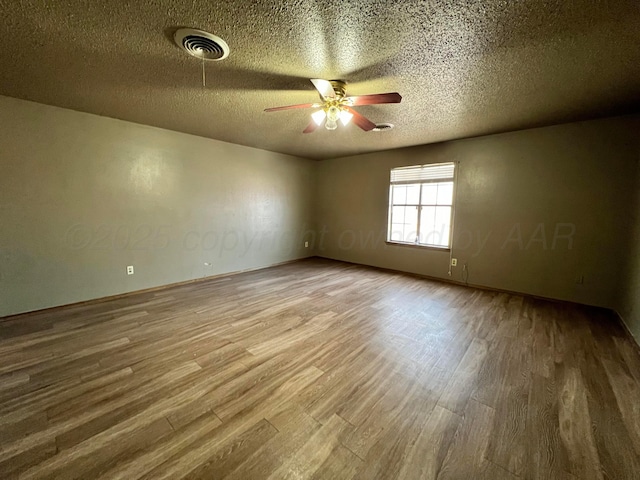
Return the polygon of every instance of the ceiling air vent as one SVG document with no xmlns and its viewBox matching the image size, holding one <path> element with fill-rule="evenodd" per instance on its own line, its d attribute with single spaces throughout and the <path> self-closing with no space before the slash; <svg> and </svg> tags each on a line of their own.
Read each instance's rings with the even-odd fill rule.
<svg viewBox="0 0 640 480">
<path fill-rule="evenodd" d="M 377 126 L 371 130 L 373 131 L 387 131 L 395 127 L 393 126 L 395 125 L 388 123 L 380 123 L 375 125 Z"/>
<path fill-rule="evenodd" d="M 226 42 L 220 38 L 210 33 L 199 30 L 186 28 L 177 30 L 173 36 L 177 45 L 191 55 L 198 58 L 206 60 L 217 61 L 222 60 L 228 56 L 229 52 L 229 48 Z"/>
</svg>

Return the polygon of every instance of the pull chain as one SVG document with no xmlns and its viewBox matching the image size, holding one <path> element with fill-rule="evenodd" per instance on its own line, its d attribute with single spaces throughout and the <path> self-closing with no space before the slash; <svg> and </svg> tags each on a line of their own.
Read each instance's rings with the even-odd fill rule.
<svg viewBox="0 0 640 480">
<path fill-rule="evenodd" d="M 204 53 L 201 57 L 202 61 L 202 79 L 203 87 L 206 87 L 206 81 L 205 66 L 205 62 Z"/>
</svg>

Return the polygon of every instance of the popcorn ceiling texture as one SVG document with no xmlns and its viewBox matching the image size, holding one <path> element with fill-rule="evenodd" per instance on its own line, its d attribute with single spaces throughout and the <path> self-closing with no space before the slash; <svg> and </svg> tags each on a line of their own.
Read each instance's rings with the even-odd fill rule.
<svg viewBox="0 0 640 480">
<path fill-rule="evenodd" d="M 187 0 L 134 2 L 69 0 L 56 2 L 0 0 L 3 23 L 0 33 L 0 94 L 160 127 L 249 146 L 311 158 L 322 159 L 604 116 L 640 111 L 640 4 L 637 0 L 471 1 L 358 1 L 333 0 L 192 2 Z M 331 132 L 320 129 L 310 136 L 301 133 L 311 118 L 309 109 L 265 114 L 263 108 L 316 101 L 310 77 L 347 80 L 347 93 L 358 94 L 398 91 L 404 96 L 402 104 L 360 107 L 359 111 L 375 122 L 391 122 L 397 127 L 389 132 L 363 132 L 354 126 Z M 178 27 L 199 28 L 223 37 L 232 49 L 228 60 L 207 63 L 207 88 L 201 86 L 201 62 L 178 49 L 171 36 Z"/>
</svg>

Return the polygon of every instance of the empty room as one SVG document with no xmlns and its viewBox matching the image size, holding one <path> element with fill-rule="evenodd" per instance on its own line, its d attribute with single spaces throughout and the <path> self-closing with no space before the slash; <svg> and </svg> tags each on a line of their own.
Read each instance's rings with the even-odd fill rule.
<svg viewBox="0 0 640 480">
<path fill-rule="evenodd" d="M 640 476 L 640 4 L 637 0 L 397 1 L 366 0 L 146 1 L 20 0 L 0 3 L 0 479 L 240 479 L 637 480 Z"/>
</svg>

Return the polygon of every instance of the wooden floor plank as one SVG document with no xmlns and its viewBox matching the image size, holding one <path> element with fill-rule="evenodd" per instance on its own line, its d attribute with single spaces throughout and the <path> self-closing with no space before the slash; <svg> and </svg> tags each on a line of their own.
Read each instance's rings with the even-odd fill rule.
<svg viewBox="0 0 640 480">
<path fill-rule="evenodd" d="M 267 478 L 285 462 L 290 458 L 293 452 L 298 451 L 321 426 L 321 425 L 295 404 L 288 404 L 267 419 L 278 431 L 277 434 L 249 456 L 233 471 L 224 478 L 232 480 L 259 479 Z"/>
<path fill-rule="evenodd" d="M 438 478 L 443 463 L 455 434 L 462 420 L 460 416 L 440 406 L 436 406 L 430 415 L 416 442 L 412 447 L 399 472 L 398 479 L 434 480 Z"/>
<path fill-rule="evenodd" d="M 559 411 L 560 433 L 564 446 L 568 453 L 569 464 L 567 470 L 579 478 L 586 480 L 600 480 L 604 478 L 595 439 L 593 435 L 592 421 L 589 409 L 587 395 L 582 372 L 576 368 L 568 367 L 563 369 L 559 377 L 560 381 L 559 390 Z"/>
<path fill-rule="evenodd" d="M 559 414 L 559 399 L 555 379 L 534 373 L 531 378 L 528 405 L 526 433 L 527 442 L 526 447 L 527 451 L 525 457 L 526 465 L 523 472 L 523 477 L 531 479 L 554 478 L 560 479 L 569 478 L 575 478 L 566 469 L 570 468 L 567 451 L 561 440 Z"/>
<path fill-rule="evenodd" d="M 503 380 L 494 408 L 496 413 L 492 432 L 486 454 L 486 458 L 498 466 L 518 476 L 523 475 L 526 467 L 527 444 L 529 440 L 526 431 L 529 403 L 528 399 L 530 391 L 531 371 L 531 341 L 529 336 L 522 333 L 516 338 L 510 338 L 507 356 L 508 360 L 504 371 Z"/>
<path fill-rule="evenodd" d="M 467 349 L 460 363 L 452 374 L 451 379 L 438 401 L 439 405 L 455 413 L 460 414 L 465 410 L 468 399 L 473 391 L 476 387 L 476 379 L 484 361 L 488 350 L 488 342 L 479 338 L 474 338 Z"/>
<path fill-rule="evenodd" d="M 487 472 L 493 468 L 485 458 L 495 417 L 495 410 L 474 400 L 469 400 L 463 415 L 463 419 L 457 431 L 438 475 L 438 480 L 471 478 L 475 479 L 494 478 Z"/>
<path fill-rule="evenodd" d="M 195 480 L 207 480 L 225 477 L 244 461 L 250 454 L 263 445 L 270 439 L 277 435 L 278 431 L 266 420 L 262 420 L 257 423 L 250 429 L 237 436 L 232 438 L 218 449 L 215 452 L 208 460 L 189 473 L 189 478 Z"/>
<path fill-rule="evenodd" d="M 603 360 L 603 365 L 606 371 L 609 382 L 613 390 L 620 413 L 624 421 L 625 427 L 634 446 L 637 455 L 640 457 L 640 386 L 634 380 L 630 372 L 622 365 L 614 361 L 607 360 Z"/>
<path fill-rule="evenodd" d="M 139 478 L 160 465 L 179 452 L 187 448 L 198 440 L 208 435 L 222 423 L 210 410 L 199 416 L 190 423 L 179 429 L 174 428 L 175 433 L 164 438 L 158 442 L 123 461 L 102 472 L 100 478 L 119 479 L 126 480 Z"/>
<path fill-rule="evenodd" d="M 312 435 L 304 445 L 290 456 L 290 458 L 268 477 L 271 480 L 279 480 L 311 478 L 320 467 L 329 457 L 336 448 L 339 447 L 339 438 L 342 432 L 350 428 L 349 424 L 335 413 L 325 424 Z"/>
<path fill-rule="evenodd" d="M 591 373 L 585 376 L 585 385 L 589 412 L 592 423 L 599 426 L 594 431 L 594 438 L 598 452 L 601 469 L 605 478 L 618 478 L 622 480 L 630 480 L 640 472 L 640 456 L 630 446 L 634 446 L 633 438 L 629 435 L 626 425 L 633 425 L 632 421 L 627 422 L 616 399 L 615 394 L 605 370 L 602 364 L 603 358 L 590 353 L 586 357 L 586 364 L 585 369 Z M 626 468 L 619 468 L 622 464 Z M 613 410 L 610 406 L 616 406 Z M 631 474 L 628 470 L 635 473 Z"/>
</svg>

